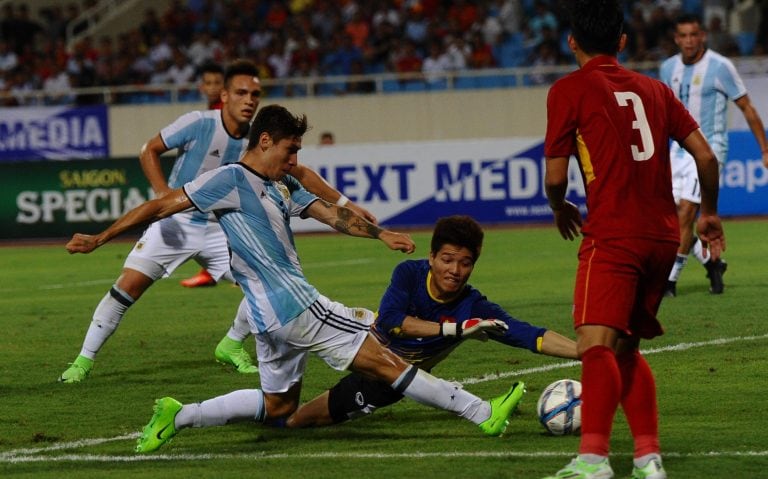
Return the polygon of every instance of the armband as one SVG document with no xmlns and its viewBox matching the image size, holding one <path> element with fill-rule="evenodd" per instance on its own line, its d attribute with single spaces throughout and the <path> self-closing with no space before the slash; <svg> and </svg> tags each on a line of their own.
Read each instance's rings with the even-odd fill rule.
<svg viewBox="0 0 768 479">
<path fill-rule="evenodd" d="M 336 201 L 336 205 L 340 207 L 343 207 L 349 203 L 349 198 L 342 194 L 341 194 L 339 199 Z"/>
</svg>

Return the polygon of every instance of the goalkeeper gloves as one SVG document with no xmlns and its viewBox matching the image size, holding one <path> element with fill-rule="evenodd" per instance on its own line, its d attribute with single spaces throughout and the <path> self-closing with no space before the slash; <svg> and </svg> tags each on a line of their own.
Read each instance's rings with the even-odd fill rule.
<svg viewBox="0 0 768 479">
<path fill-rule="evenodd" d="M 456 337 L 458 339 L 466 338 L 487 339 L 486 333 L 497 335 L 503 335 L 508 329 L 508 325 L 503 321 L 496 319 L 490 319 L 472 318 L 459 323 L 451 322 L 445 322 L 441 323 L 440 336 Z"/>
</svg>

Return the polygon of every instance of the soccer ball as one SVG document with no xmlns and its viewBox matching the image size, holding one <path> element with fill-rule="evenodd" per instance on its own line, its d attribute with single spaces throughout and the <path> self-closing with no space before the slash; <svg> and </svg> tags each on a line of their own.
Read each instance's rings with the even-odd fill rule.
<svg viewBox="0 0 768 479">
<path fill-rule="evenodd" d="M 562 379 L 551 384 L 544 389 L 537 403 L 537 412 L 540 422 L 552 435 L 578 434 L 581 426 L 581 383 L 575 380 L 567 379 Z"/>
</svg>

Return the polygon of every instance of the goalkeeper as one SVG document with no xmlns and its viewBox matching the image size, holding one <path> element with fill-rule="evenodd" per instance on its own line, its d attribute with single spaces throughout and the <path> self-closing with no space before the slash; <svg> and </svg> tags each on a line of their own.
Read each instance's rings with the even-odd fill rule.
<svg viewBox="0 0 768 479">
<path fill-rule="evenodd" d="M 451 216 L 438 219 L 432 237 L 429 259 L 404 261 L 395 268 L 390 284 L 381 301 L 377 318 L 371 329 L 374 336 L 386 347 L 409 362 L 428 372 L 466 338 L 485 340 L 489 338 L 511 346 L 558 357 L 577 359 L 576 342 L 555 332 L 517 320 L 467 283 L 480 253 L 484 234 L 479 224 L 469 216 Z M 353 372 L 343 378 L 334 386 L 298 409 L 286 422 L 287 427 L 295 428 L 330 425 L 371 414 L 377 409 L 397 402 L 404 397 L 386 384 Z"/>
</svg>

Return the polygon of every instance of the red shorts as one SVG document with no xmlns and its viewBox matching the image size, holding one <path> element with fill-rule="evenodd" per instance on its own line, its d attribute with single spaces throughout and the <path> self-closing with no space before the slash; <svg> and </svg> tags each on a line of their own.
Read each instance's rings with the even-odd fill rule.
<svg viewBox="0 0 768 479">
<path fill-rule="evenodd" d="M 629 239 L 599 240 L 585 237 L 580 247 L 574 297 L 574 328 L 587 324 L 607 326 L 640 338 L 649 339 L 663 334 L 663 329 L 656 317 L 663 295 L 669 273 L 675 261 L 677 246 L 675 242 L 644 239 Z"/>
</svg>

